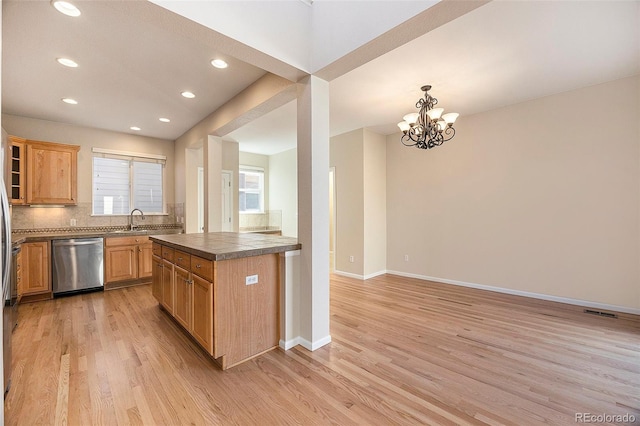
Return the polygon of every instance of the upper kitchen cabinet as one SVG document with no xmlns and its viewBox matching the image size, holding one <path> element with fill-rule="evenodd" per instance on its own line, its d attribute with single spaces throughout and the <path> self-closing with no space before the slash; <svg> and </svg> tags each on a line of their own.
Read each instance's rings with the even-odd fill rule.
<svg viewBox="0 0 640 426">
<path fill-rule="evenodd" d="M 26 200 L 25 193 L 26 189 L 25 182 L 25 139 L 13 136 L 9 136 L 9 140 L 11 144 L 11 189 L 10 196 L 12 204 L 25 204 Z"/>
<path fill-rule="evenodd" d="M 80 146 L 26 140 L 26 204 L 44 204 L 77 205 L 77 155 Z"/>
</svg>

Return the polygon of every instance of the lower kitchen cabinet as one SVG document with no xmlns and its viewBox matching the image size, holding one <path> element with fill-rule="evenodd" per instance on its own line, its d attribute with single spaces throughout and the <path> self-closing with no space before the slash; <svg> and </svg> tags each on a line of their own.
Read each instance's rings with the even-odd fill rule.
<svg viewBox="0 0 640 426">
<path fill-rule="evenodd" d="M 167 312 L 195 338 L 210 355 L 214 354 L 213 343 L 213 262 L 181 251 L 162 246 L 161 249 L 155 246 L 155 252 L 162 253 L 162 264 L 155 266 L 160 257 L 154 256 L 154 269 L 152 291 L 154 296 Z"/>
<path fill-rule="evenodd" d="M 192 284 L 191 273 L 178 266 L 174 266 L 174 310 L 173 314 L 175 318 L 182 326 L 188 330 L 191 330 L 191 315 L 192 311 L 191 307 L 192 301 Z"/>
<path fill-rule="evenodd" d="M 169 261 L 163 258 L 162 263 L 162 297 L 159 301 L 166 310 L 173 315 L 174 309 L 174 270 L 173 272 L 174 265 Z"/>
<path fill-rule="evenodd" d="M 135 246 L 123 245 L 125 246 L 105 247 L 105 283 L 109 283 L 128 280 L 133 280 L 137 278 L 137 255 Z"/>
<path fill-rule="evenodd" d="M 137 245 L 138 251 L 138 279 L 148 278 L 152 276 L 153 263 L 152 260 L 153 253 L 152 250 L 152 242 L 148 240 L 148 236 L 145 243 Z"/>
<path fill-rule="evenodd" d="M 105 268 L 105 288 L 109 289 L 109 284 L 118 283 L 117 285 L 110 287 L 116 287 L 121 286 L 123 282 L 127 285 L 141 283 L 147 283 L 153 272 L 152 251 L 152 245 L 147 236 L 128 236 L 126 237 L 113 237 L 105 238 L 104 262 Z"/>
<path fill-rule="evenodd" d="M 198 240 L 198 248 L 192 248 L 186 244 L 181 244 L 177 247 L 155 242 L 163 237 L 152 237 L 155 245 L 160 245 L 155 251 L 162 254 L 162 268 L 154 269 L 154 282 L 154 295 L 161 305 L 186 332 L 225 370 L 272 349 L 278 346 L 279 338 L 279 312 L 280 254 L 271 253 L 218 260 L 210 260 L 205 257 L 209 252 L 203 250 L 203 244 Z M 167 309 L 168 281 L 173 285 L 173 309 Z M 164 290 L 162 296 L 157 293 L 159 284 Z M 179 240 L 181 236 L 171 237 L 172 241 Z M 220 239 L 229 238 L 225 233 Z M 228 240 L 221 243 L 228 244 Z"/>
<path fill-rule="evenodd" d="M 152 258 L 152 293 L 153 297 L 160 301 L 162 300 L 162 273 L 163 269 L 162 260 L 159 256 L 153 255 Z"/>
<path fill-rule="evenodd" d="M 192 277 L 192 297 L 193 301 L 192 305 L 193 309 L 191 334 L 202 346 L 208 353 L 213 354 L 213 283 L 206 280 L 194 274 Z"/>
<path fill-rule="evenodd" d="M 51 292 L 50 259 L 50 245 L 48 241 L 43 242 L 37 242 L 23 243 L 21 253 L 21 288 L 23 296 L 47 293 Z"/>
</svg>

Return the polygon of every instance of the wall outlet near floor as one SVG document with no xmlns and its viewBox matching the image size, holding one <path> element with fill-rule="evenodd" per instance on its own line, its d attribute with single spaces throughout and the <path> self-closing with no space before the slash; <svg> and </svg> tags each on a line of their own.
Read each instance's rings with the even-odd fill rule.
<svg viewBox="0 0 640 426">
<path fill-rule="evenodd" d="M 70 221 L 70 226 L 77 226 L 77 219 L 73 218 L 71 218 Z"/>
<path fill-rule="evenodd" d="M 404 257 L 404 261 L 407 262 L 409 261 L 409 255 L 405 254 Z"/>
<path fill-rule="evenodd" d="M 349 257 L 349 261 L 350 263 L 354 263 L 354 256 L 352 255 L 350 256 Z"/>
<path fill-rule="evenodd" d="M 258 282 L 258 276 L 257 274 L 255 275 L 246 276 L 245 283 L 246 285 L 250 285 L 257 284 Z"/>
</svg>

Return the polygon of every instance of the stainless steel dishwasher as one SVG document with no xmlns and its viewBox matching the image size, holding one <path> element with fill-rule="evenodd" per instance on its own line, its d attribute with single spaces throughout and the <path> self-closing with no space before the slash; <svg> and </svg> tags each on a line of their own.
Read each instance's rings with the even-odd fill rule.
<svg viewBox="0 0 640 426">
<path fill-rule="evenodd" d="M 77 239 L 52 240 L 52 247 L 53 259 L 52 276 L 53 291 L 54 295 L 98 290 L 102 290 L 104 285 L 103 262 L 103 238 L 75 238 Z"/>
</svg>

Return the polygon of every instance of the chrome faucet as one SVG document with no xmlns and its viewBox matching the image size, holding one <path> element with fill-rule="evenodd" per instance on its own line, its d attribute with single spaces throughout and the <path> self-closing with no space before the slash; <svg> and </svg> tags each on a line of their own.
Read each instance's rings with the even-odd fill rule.
<svg viewBox="0 0 640 426">
<path fill-rule="evenodd" d="M 136 208 L 134 208 L 131 212 L 129 216 L 129 230 L 133 231 L 138 228 L 138 227 L 139 226 L 134 224 L 133 215 L 135 211 L 136 211 L 140 212 L 142 221 L 143 220 L 145 220 L 145 218 L 144 214 L 140 209 Z"/>
</svg>

